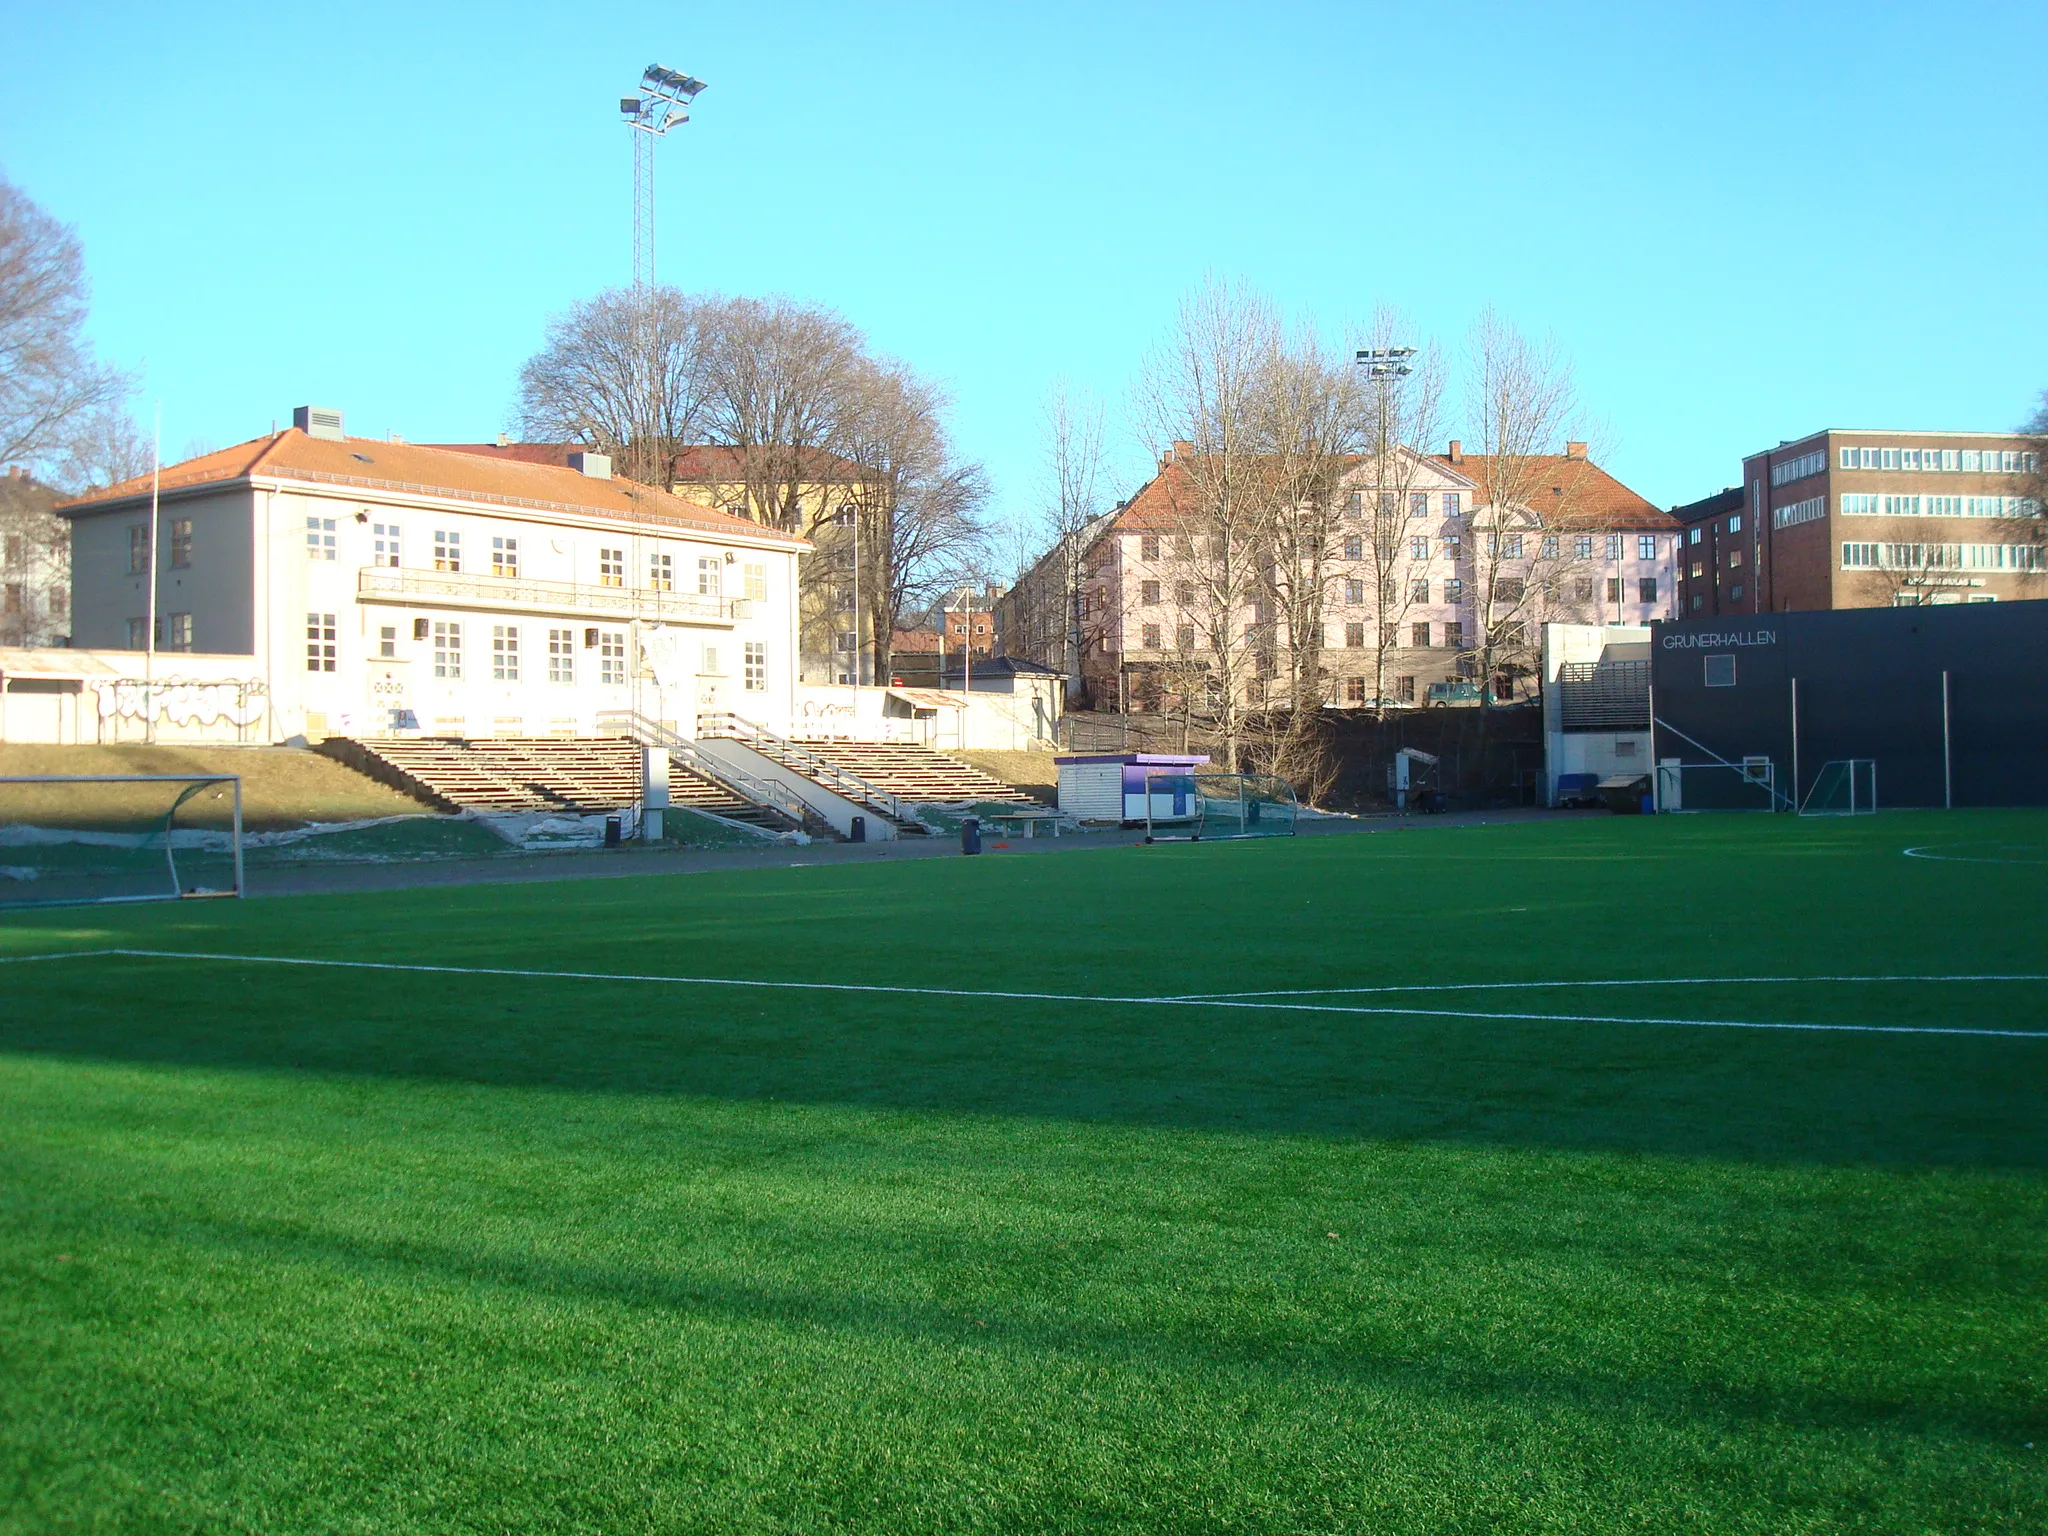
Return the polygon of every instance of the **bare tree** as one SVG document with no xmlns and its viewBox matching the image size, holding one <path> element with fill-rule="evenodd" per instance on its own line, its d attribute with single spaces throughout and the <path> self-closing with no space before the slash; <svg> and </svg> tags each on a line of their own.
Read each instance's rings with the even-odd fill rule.
<svg viewBox="0 0 2048 1536">
<path fill-rule="evenodd" d="M 1052 550 L 1063 670 L 1069 702 L 1078 699 L 1083 687 L 1081 673 L 1084 633 L 1081 606 L 1085 533 L 1100 514 L 1100 487 L 1104 473 L 1103 408 L 1098 398 L 1074 391 L 1063 381 L 1050 390 L 1043 408 L 1046 496 L 1040 520 Z"/>
<path fill-rule="evenodd" d="M 583 443 L 610 456 L 625 477 L 666 488 L 673 455 L 701 432 L 706 415 L 709 337 L 722 319 L 717 305 L 660 286 L 608 289 L 550 319 L 544 345 L 520 370 L 516 412 L 521 434 L 532 440 Z"/>
<path fill-rule="evenodd" d="M 91 413 L 125 399 L 134 386 L 130 376 L 97 362 L 83 336 L 88 294 L 80 244 L 74 231 L 48 214 L 12 184 L 0 178 L 0 464 L 46 465 L 62 456 L 73 430 Z"/>
<path fill-rule="evenodd" d="M 1476 621 L 1471 660 L 1483 701 L 1490 698 L 1496 679 L 1534 672 L 1542 614 L 1576 575 L 1591 566 L 1592 541 L 1600 536 L 1584 517 L 1591 464 L 1559 453 L 1581 420 L 1572 372 L 1551 342 L 1533 343 L 1495 311 L 1487 310 L 1476 324 L 1469 343 L 1468 378 L 1470 430 L 1479 448 L 1482 504 L 1474 512 L 1468 552 L 1474 571 Z"/>
<path fill-rule="evenodd" d="M 53 644 L 68 626 L 70 540 L 68 524 L 51 510 L 62 499 L 59 492 L 15 468 L 0 476 L 0 646 L 27 646 Z"/>
<path fill-rule="evenodd" d="M 1262 393 L 1272 385 L 1272 357 L 1283 347 L 1281 322 L 1269 301 L 1239 286 L 1213 279 L 1181 302 L 1172 333 L 1149 361 L 1139 389 L 1138 420 L 1162 458 L 1171 535 L 1169 568 L 1185 601 L 1178 616 L 1182 626 L 1192 626 L 1208 672 L 1206 694 L 1214 735 L 1228 767 L 1236 765 L 1249 683 L 1272 671 L 1272 612 L 1264 571 L 1274 492 Z"/>
<path fill-rule="evenodd" d="M 1348 480 L 1346 529 L 1356 526 L 1373 609 L 1365 637 L 1371 652 L 1371 708 L 1382 716 L 1388 695 L 1388 658 L 1400 645 L 1401 629 L 1415 600 L 1413 541 L 1462 534 L 1465 529 L 1427 518 L 1415 519 L 1412 500 L 1427 471 L 1418 447 L 1438 439 L 1443 422 L 1445 372 L 1441 350 L 1432 341 L 1419 348 L 1407 367 L 1383 366 L 1371 370 L 1361 389 L 1362 462 Z M 1384 306 L 1375 312 L 1364 345 L 1383 354 L 1407 345 L 1414 332 L 1406 316 Z"/>
<path fill-rule="evenodd" d="M 71 425 L 56 474 L 57 482 L 79 493 L 101 488 L 150 473 L 155 461 L 156 444 L 124 406 L 110 402 L 85 413 Z M 184 457 L 195 457 L 199 454 L 188 452 Z"/>
</svg>

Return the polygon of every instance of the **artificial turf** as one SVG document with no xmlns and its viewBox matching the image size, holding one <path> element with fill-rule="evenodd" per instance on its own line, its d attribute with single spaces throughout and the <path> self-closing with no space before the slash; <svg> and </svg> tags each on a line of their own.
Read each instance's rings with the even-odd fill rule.
<svg viewBox="0 0 2048 1536">
<path fill-rule="evenodd" d="M 0 923 L 0 956 L 97 947 L 951 989 L 950 993 L 798 991 L 97 956 L 0 969 L 0 1532 L 722 1531 L 2005 1532 L 2047 1528 L 2048 1005 L 2039 982 L 1788 983 L 1362 996 L 1334 1002 L 1487 1012 L 2042 1031 L 2042 1037 L 1719 1028 L 959 996 L 1028 991 L 1096 998 L 1478 981 L 2041 972 L 2048 817 L 1963 812 L 1825 822 L 1766 817 L 1582 819 L 1486 828 L 41 914 Z"/>
</svg>

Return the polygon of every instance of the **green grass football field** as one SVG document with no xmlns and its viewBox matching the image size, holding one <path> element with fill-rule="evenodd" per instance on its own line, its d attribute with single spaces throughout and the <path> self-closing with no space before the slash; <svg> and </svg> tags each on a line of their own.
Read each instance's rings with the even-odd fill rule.
<svg viewBox="0 0 2048 1536">
<path fill-rule="evenodd" d="M 1872 818 L 1597 818 L 1399 833 L 44 913 L 0 922 L 0 1532 L 2019 1532 L 2048 1526 L 2048 815 L 1896 813 Z"/>
</svg>

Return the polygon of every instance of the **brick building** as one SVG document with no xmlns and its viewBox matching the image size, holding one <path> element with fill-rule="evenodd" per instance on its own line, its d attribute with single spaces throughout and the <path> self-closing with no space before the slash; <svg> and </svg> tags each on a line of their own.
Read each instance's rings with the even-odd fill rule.
<svg viewBox="0 0 2048 1536">
<path fill-rule="evenodd" d="M 1978 601 L 2048 596 L 2048 553 L 2040 533 L 2040 443 L 2012 434 L 1904 432 L 1828 429 L 1745 457 L 1742 484 L 1673 511 L 1686 530 L 1679 589 L 1684 616 Z"/>
</svg>

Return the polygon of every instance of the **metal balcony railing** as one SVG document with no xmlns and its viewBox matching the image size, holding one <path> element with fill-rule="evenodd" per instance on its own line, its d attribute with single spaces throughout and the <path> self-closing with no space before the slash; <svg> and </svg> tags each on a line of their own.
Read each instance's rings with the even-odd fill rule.
<svg viewBox="0 0 2048 1536">
<path fill-rule="evenodd" d="M 797 795 L 779 783 L 709 759 L 698 753 L 695 742 L 679 735 L 660 722 L 628 710 L 600 711 L 595 722 L 601 733 L 630 737 L 638 743 L 667 751 L 672 760 L 752 804 L 774 811 L 801 826 L 820 820 L 814 811 Z"/>
<path fill-rule="evenodd" d="M 359 599 L 366 602 L 408 603 L 481 610 L 522 612 L 603 619 L 729 626 L 751 615 L 750 600 L 644 588 L 614 587 L 476 572 L 444 572 L 398 567 L 363 567 L 359 572 Z"/>
</svg>

